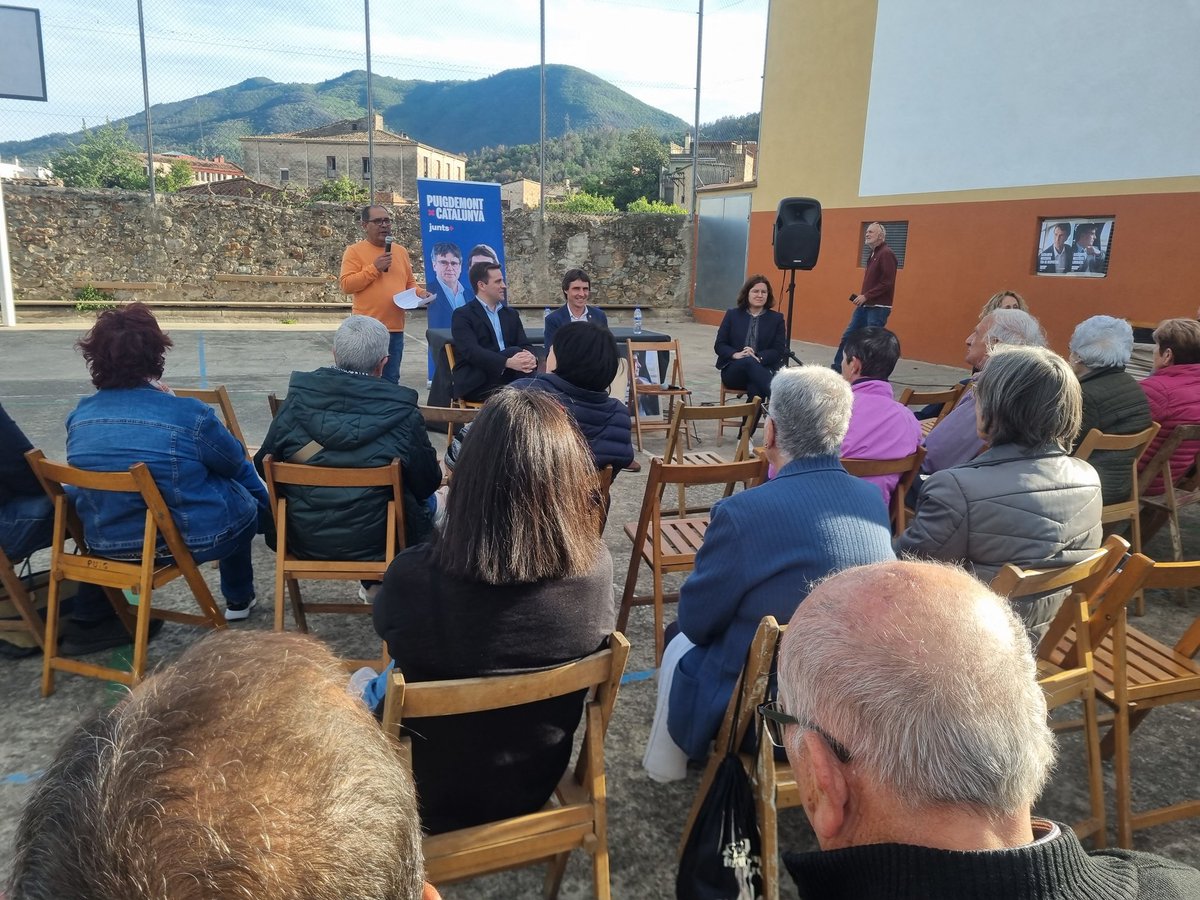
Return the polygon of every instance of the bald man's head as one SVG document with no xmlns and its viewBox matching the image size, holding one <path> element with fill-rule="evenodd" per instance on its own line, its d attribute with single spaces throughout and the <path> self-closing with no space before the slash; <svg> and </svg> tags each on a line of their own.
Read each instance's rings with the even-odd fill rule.
<svg viewBox="0 0 1200 900">
<path fill-rule="evenodd" d="M 846 570 L 819 583 L 792 616 L 780 656 L 780 696 L 785 710 L 803 721 L 814 723 L 842 744 L 869 778 L 909 808 L 961 804 L 988 814 L 1011 815 L 1028 809 L 1043 787 L 1053 761 L 1053 740 L 1046 723 L 1046 706 L 1024 628 L 1005 601 L 958 567 L 933 562 L 895 561 Z M 789 730 L 789 741 L 799 741 L 799 727 Z"/>
</svg>

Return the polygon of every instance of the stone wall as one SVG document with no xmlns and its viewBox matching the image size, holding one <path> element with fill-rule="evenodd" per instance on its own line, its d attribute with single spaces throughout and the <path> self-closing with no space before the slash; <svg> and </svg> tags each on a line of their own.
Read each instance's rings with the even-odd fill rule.
<svg viewBox="0 0 1200 900">
<path fill-rule="evenodd" d="M 144 193 L 7 184 L 4 190 L 14 291 L 17 302 L 69 301 L 84 283 L 121 286 L 104 288 L 122 300 L 141 299 L 147 302 L 281 302 L 299 304 L 344 303 L 336 282 L 344 247 L 362 237 L 355 208 L 338 204 L 167 194 L 153 206 Z M 607 306 L 642 306 L 648 310 L 686 309 L 692 228 L 685 217 L 649 215 L 587 216 L 548 213 L 543 235 L 537 211 L 513 210 L 504 215 L 507 274 L 513 303 L 524 307 L 560 304 L 559 278 L 565 269 L 578 265 L 592 274 L 595 303 Z M 394 235 L 410 252 L 419 281 L 423 279 L 417 208 L 412 204 L 394 210 Z"/>
</svg>

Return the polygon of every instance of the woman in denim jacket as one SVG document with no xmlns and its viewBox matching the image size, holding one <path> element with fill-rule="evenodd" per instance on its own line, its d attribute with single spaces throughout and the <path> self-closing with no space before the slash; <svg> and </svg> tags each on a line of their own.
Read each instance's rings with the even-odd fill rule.
<svg viewBox="0 0 1200 900">
<path fill-rule="evenodd" d="M 82 400 L 67 420 L 67 453 L 69 464 L 89 471 L 124 471 L 139 461 L 147 464 L 181 534 L 197 562 L 218 560 L 227 621 L 246 619 L 255 602 L 250 542 L 258 531 L 259 516 L 269 508 L 266 491 L 238 440 L 219 422 L 211 408 L 198 400 L 177 397 L 161 381 L 166 350 L 173 345 L 146 305 L 135 303 L 101 312 L 92 330 L 78 343 L 98 392 Z M 146 509 L 137 495 L 80 490 L 72 494 L 92 552 L 121 559 L 140 555 Z"/>
</svg>

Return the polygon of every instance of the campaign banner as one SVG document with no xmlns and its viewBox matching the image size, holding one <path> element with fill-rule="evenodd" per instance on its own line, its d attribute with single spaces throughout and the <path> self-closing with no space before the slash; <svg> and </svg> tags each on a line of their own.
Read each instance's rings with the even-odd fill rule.
<svg viewBox="0 0 1200 900">
<path fill-rule="evenodd" d="M 428 308 L 428 327 L 433 328 L 450 328 L 453 311 L 475 297 L 467 276 L 472 262 L 491 260 L 504 268 L 505 262 L 502 227 L 501 193 L 499 183 L 418 179 L 418 200 L 420 207 L 421 230 L 427 290 L 435 295 Z M 429 356 L 429 379 L 433 378 L 434 360 Z"/>
</svg>

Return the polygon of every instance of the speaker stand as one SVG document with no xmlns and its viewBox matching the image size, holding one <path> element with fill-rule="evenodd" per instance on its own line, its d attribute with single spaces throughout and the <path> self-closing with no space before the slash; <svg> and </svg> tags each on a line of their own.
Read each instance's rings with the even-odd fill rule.
<svg viewBox="0 0 1200 900">
<path fill-rule="evenodd" d="M 798 365 L 802 366 L 803 362 L 791 351 L 791 327 L 793 318 L 794 308 L 795 274 L 797 270 L 793 268 L 788 270 L 789 274 L 789 282 L 787 287 L 788 301 L 788 311 L 785 323 L 785 333 L 787 337 L 787 349 L 786 354 L 789 361 L 788 366 L 792 360 Z"/>
</svg>

